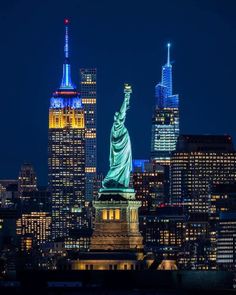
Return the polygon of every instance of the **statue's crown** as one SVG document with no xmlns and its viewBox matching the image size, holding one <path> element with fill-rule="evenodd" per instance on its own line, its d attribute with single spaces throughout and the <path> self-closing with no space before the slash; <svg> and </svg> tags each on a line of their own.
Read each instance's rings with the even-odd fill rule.
<svg viewBox="0 0 236 295">
<path fill-rule="evenodd" d="M 125 85 L 124 83 L 124 93 L 128 93 L 126 94 L 131 93 L 132 93 L 132 90 L 131 85 L 130 85 L 126 83 Z"/>
</svg>

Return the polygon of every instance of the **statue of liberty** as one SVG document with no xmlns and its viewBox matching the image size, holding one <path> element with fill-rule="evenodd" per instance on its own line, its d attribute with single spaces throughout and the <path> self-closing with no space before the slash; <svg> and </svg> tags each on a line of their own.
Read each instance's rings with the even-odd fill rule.
<svg viewBox="0 0 236 295">
<path fill-rule="evenodd" d="M 109 159 L 110 163 L 110 168 L 107 174 L 102 183 L 102 187 L 105 189 L 129 188 L 130 177 L 130 173 L 132 169 L 132 160 L 131 143 L 128 131 L 124 124 L 126 117 L 126 112 L 129 108 L 130 99 L 130 95 L 132 92 L 131 86 L 125 83 L 124 92 L 124 100 L 120 109 L 120 111 L 115 113 L 114 118 L 114 122 L 111 130 L 110 141 L 110 155 Z"/>
</svg>

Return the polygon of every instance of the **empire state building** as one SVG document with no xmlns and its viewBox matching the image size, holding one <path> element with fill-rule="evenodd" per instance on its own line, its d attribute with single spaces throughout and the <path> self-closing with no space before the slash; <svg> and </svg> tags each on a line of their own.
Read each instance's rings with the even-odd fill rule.
<svg viewBox="0 0 236 295">
<path fill-rule="evenodd" d="M 64 52 L 65 58 L 63 66 L 63 74 L 60 87 L 54 92 L 50 101 L 49 116 L 48 151 L 48 165 L 49 185 L 52 195 L 52 239 L 65 238 L 71 235 L 71 233 L 82 228 L 86 225 L 86 221 L 84 209 L 85 199 L 85 132 L 84 111 L 80 97 L 71 79 L 71 68 L 69 58 L 68 34 L 69 24 L 69 20 L 65 19 L 64 23 L 65 27 L 65 41 Z"/>
</svg>

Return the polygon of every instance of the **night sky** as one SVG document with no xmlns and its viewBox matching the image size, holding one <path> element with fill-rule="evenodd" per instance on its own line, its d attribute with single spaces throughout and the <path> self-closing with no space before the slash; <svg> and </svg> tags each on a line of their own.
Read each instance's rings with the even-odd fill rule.
<svg viewBox="0 0 236 295">
<path fill-rule="evenodd" d="M 50 97 L 60 84 L 62 73 L 64 32 L 63 21 L 65 17 L 71 18 L 70 42 L 72 77 L 75 84 L 79 85 L 79 67 L 97 67 L 98 75 L 98 171 L 106 172 L 108 167 L 109 145 L 109 135 L 114 113 L 119 107 L 123 98 L 123 83 L 128 82 L 132 84 L 133 94 L 126 124 L 130 133 L 134 158 L 148 158 L 150 153 L 151 119 L 154 102 L 154 87 L 161 77 L 161 66 L 166 62 L 166 42 L 172 42 L 171 54 L 173 69 L 174 93 L 180 94 L 180 123 L 181 133 L 204 134 L 231 134 L 236 141 L 236 122 L 235 118 L 236 100 L 235 90 L 236 80 L 236 1 L 224 0 L 149 0 L 143 1 L 69 0 L 65 1 L 55 0 L 9 0 L 0 2 L 0 47 L 1 63 L 0 80 L 1 94 L 0 123 L 1 133 L 0 156 L 0 178 L 16 178 L 21 164 L 26 161 L 34 164 L 41 185 L 47 183 L 47 148 L 48 110 Z"/>
</svg>

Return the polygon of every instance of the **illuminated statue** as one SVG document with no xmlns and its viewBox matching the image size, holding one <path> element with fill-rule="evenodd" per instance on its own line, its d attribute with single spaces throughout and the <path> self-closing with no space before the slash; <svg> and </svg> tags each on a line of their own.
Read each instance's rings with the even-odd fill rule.
<svg viewBox="0 0 236 295">
<path fill-rule="evenodd" d="M 127 129 L 124 124 L 126 117 L 126 112 L 129 108 L 130 99 L 130 95 L 132 92 L 131 86 L 125 83 L 124 92 L 124 100 L 120 109 L 120 111 L 115 113 L 113 126 L 112 126 L 110 138 L 110 159 L 109 157 L 110 165 L 110 169 L 102 183 L 103 188 L 110 188 L 108 189 L 117 188 L 129 188 L 130 177 L 130 173 L 132 168 L 132 159 L 131 144 L 129 134 Z"/>
</svg>

